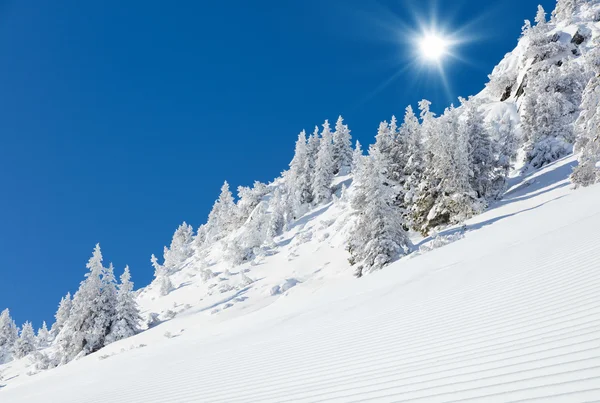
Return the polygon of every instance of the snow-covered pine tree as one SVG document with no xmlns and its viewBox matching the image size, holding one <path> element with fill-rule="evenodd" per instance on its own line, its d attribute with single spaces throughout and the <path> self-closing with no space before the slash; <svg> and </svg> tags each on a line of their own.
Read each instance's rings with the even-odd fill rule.
<svg viewBox="0 0 600 403">
<path fill-rule="evenodd" d="M 576 11 L 578 6 L 588 0 L 557 0 L 556 6 L 552 14 L 552 20 L 558 22 L 562 22 L 567 24 L 571 23 Z"/>
<path fill-rule="evenodd" d="M 335 175 L 339 173 L 343 175 L 348 173 L 351 169 L 352 155 L 352 146 L 350 130 L 347 125 L 344 124 L 342 116 L 339 116 L 335 127 L 335 131 L 333 135 L 333 143 L 334 171 Z"/>
<path fill-rule="evenodd" d="M 119 340 L 132 336 L 139 332 L 139 323 L 141 319 L 133 290 L 133 283 L 131 280 L 131 274 L 128 266 L 126 266 L 123 273 L 120 277 L 120 282 L 117 287 L 116 306 L 116 314 L 110 332 L 106 338 L 106 344 Z"/>
<path fill-rule="evenodd" d="M 18 337 L 18 329 L 14 321 L 10 315 L 9 309 L 4 309 L 0 314 L 0 363 L 4 363 L 9 359 L 13 349 L 13 347 Z"/>
<path fill-rule="evenodd" d="M 467 100 L 460 98 L 464 109 L 461 122 L 459 126 L 460 134 L 468 143 L 468 153 L 470 180 L 471 188 L 477 193 L 477 197 L 481 199 L 486 199 L 491 196 L 491 185 L 495 168 L 494 163 L 493 146 L 488 131 L 485 126 L 483 116 L 478 109 L 478 105 L 475 100 Z"/>
<path fill-rule="evenodd" d="M 263 198 L 265 196 L 269 193 L 269 189 L 267 185 L 258 181 L 255 181 L 252 188 L 249 187 L 239 186 L 237 190 L 238 196 L 238 201 L 236 204 L 240 221 L 241 224 L 245 223 L 255 209 L 259 204 Z"/>
<path fill-rule="evenodd" d="M 488 130 L 495 150 L 495 170 L 492 177 L 491 192 L 492 197 L 497 198 L 501 196 L 506 189 L 506 180 L 515 161 L 517 156 L 517 151 L 520 145 L 517 136 L 515 127 L 510 116 L 505 115 L 494 119 L 490 122 Z"/>
<path fill-rule="evenodd" d="M 381 165 L 384 161 L 376 148 L 371 147 L 369 157 L 360 157 L 359 168 L 355 175 L 354 195 L 351 202 L 352 207 L 356 210 L 357 221 L 349 234 L 347 242 L 347 249 L 351 255 L 349 261 L 352 265 L 358 265 L 356 271 L 357 277 L 381 268 L 389 263 L 399 256 L 408 252 L 411 247 L 410 241 L 404 229 L 399 208 L 395 205 L 391 188 L 385 184 L 386 179 Z"/>
<path fill-rule="evenodd" d="M 85 355 L 96 351 L 104 346 L 106 337 L 109 333 L 115 318 L 116 310 L 116 294 L 114 274 L 111 265 L 107 268 L 103 267 L 100 245 L 97 244 L 91 257 L 86 266 L 89 271 L 73 298 L 71 313 L 66 323 L 58 336 L 58 342 L 61 348 L 63 362 L 67 362 L 80 355 Z"/>
<path fill-rule="evenodd" d="M 223 238 L 235 229 L 238 222 L 236 206 L 227 181 L 226 180 L 221 188 L 221 192 L 219 198 L 216 200 L 210 213 L 208 219 L 206 226 L 206 238 L 208 243 L 213 243 Z"/>
<path fill-rule="evenodd" d="M 267 203 L 263 201 L 257 206 L 241 228 L 232 239 L 228 240 L 225 247 L 225 251 L 224 255 L 225 259 L 235 266 L 250 260 L 258 253 L 259 249 L 265 241 L 270 240 L 269 234 L 270 222 L 271 217 L 267 211 Z"/>
<path fill-rule="evenodd" d="M 550 26 L 546 22 L 544 9 L 539 5 L 535 19 L 536 25 L 532 27 L 530 22 L 527 19 L 523 28 L 523 36 L 527 41 L 527 46 L 525 55 L 532 60 L 535 65 L 532 71 L 527 74 L 534 77 L 539 69 L 546 69 L 551 62 L 551 59 L 566 51 L 567 47 L 556 38 L 549 34 Z M 548 62 L 539 64 L 543 61 Z"/>
<path fill-rule="evenodd" d="M 36 337 L 36 345 L 40 348 L 44 348 L 48 346 L 52 340 L 52 336 L 49 331 L 47 327 L 47 325 L 45 321 L 43 321 L 41 328 L 38 329 Z"/>
<path fill-rule="evenodd" d="M 308 137 L 307 144 L 307 164 L 306 171 L 309 176 L 309 182 L 311 185 L 311 193 L 312 191 L 312 184 L 314 180 L 314 176 L 316 167 L 316 162 L 320 145 L 319 131 L 318 126 L 315 126 L 313 133 Z"/>
<path fill-rule="evenodd" d="M 174 234 L 169 248 L 165 247 L 163 255 L 164 259 L 163 265 L 168 273 L 172 273 L 181 269 L 181 264 L 190 257 L 191 257 L 194 252 L 193 244 L 194 242 L 193 228 L 184 221 L 177 229 Z"/>
<path fill-rule="evenodd" d="M 273 192 L 268 205 L 268 209 L 270 212 L 267 223 L 266 234 L 267 239 L 272 239 L 283 231 L 291 215 L 289 204 L 286 195 L 286 191 L 284 186 L 278 186 Z"/>
<path fill-rule="evenodd" d="M 158 263 L 157 257 L 153 253 L 151 256 L 151 263 L 155 270 L 153 283 L 157 284 L 160 296 L 165 296 L 173 290 L 173 286 L 170 280 L 168 273 L 164 267 Z"/>
<path fill-rule="evenodd" d="M 572 122 L 576 119 L 581 101 L 581 95 L 587 78 L 580 66 L 572 62 L 562 66 L 552 65 L 546 70 L 539 70 L 535 80 L 530 81 L 526 89 L 524 102 L 521 113 L 523 118 L 521 123 L 523 132 L 528 141 L 526 145 L 526 168 L 539 168 L 564 156 L 571 152 L 574 139 Z"/>
<path fill-rule="evenodd" d="M 404 146 L 404 154 L 406 158 L 403 170 L 405 175 L 404 182 L 404 205 L 406 209 L 405 216 L 408 221 L 410 221 L 410 210 L 416 199 L 425 169 L 423 147 L 420 124 L 410 104 L 406 109 L 404 120 L 400 128 L 400 135 L 403 139 Z M 411 222 L 409 226 L 413 226 Z"/>
<path fill-rule="evenodd" d="M 575 124 L 576 143 L 575 144 L 575 152 L 579 153 L 578 160 L 579 164 L 574 170 L 571 179 L 576 186 L 588 186 L 600 181 L 600 135 L 598 129 L 600 126 L 600 51 L 596 48 L 589 53 L 586 59 L 589 70 L 593 75 L 586 85 L 580 106 L 581 112 Z"/>
<path fill-rule="evenodd" d="M 287 185 L 290 190 L 290 202 L 296 216 L 300 216 L 305 212 L 306 204 L 312 202 L 312 195 L 309 170 L 307 141 L 305 131 L 301 131 L 299 135 L 296 143 L 294 156 L 289 165 L 290 169 L 286 171 L 285 178 Z"/>
<path fill-rule="evenodd" d="M 29 322 L 25 322 L 22 327 L 18 338 L 15 342 L 13 348 L 13 352 L 16 358 L 20 359 L 35 351 L 36 349 L 36 342 L 34 330 L 32 324 Z"/>
<path fill-rule="evenodd" d="M 65 297 L 61 298 L 57 311 L 55 315 L 55 321 L 51 328 L 52 337 L 56 337 L 62 329 L 67 321 L 70 315 L 72 306 L 72 298 L 70 292 L 68 292 Z"/>
<path fill-rule="evenodd" d="M 332 134 L 328 120 L 326 120 L 323 126 L 315 167 L 312 185 L 314 201 L 317 204 L 329 201 L 331 197 L 331 185 L 334 175 L 334 163 Z"/>
<path fill-rule="evenodd" d="M 410 220 L 409 220 L 414 230 L 424 234 L 428 233 L 428 216 L 435 203 L 437 192 L 436 190 L 439 180 L 436 175 L 435 157 L 435 153 L 438 125 L 434 113 L 430 111 L 431 102 L 427 100 L 423 100 L 418 103 L 420 114 L 422 143 L 425 149 L 423 153 L 423 169 L 419 179 L 412 187 L 413 191 L 408 213 Z"/>
</svg>

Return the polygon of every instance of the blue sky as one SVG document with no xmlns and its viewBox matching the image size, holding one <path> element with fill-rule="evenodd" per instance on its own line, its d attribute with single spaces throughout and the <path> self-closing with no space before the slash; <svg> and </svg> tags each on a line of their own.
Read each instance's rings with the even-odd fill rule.
<svg viewBox="0 0 600 403">
<path fill-rule="evenodd" d="M 119 1 L 85 2 L 72 0 L 40 2 L 0 1 L 0 139 L 0 257 L 0 309 L 8 306 L 19 324 L 30 319 L 37 328 L 43 319 L 50 323 L 62 294 L 76 291 L 95 243 L 100 242 L 106 261 L 113 261 L 119 272 L 129 263 L 136 286 L 148 285 L 154 272 L 149 262 L 150 253 L 161 254 L 176 227 L 185 220 L 195 227 L 204 222 L 225 178 L 234 187 L 274 179 L 288 164 L 298 132 L 343 114 L 355 138 L 370 144 L 381 120 L 403 115 L 404 107 L 426 97 L 438 111 L 460 96 L 478 93 L 494 65 L 515 46 L 524 18 L 533 19 L 538 2 L 551 11 L 554 0 L 455 1 L 437 3 L 437 20 L 450 31 L 462 28 L 464 34 L 477 39 L 455 49 L 465 61 L 449 61 L 445 67 L 449 91 L 433 70 L 406 69 L 387 85 L 382 85 L 410 62 L 415 48 L 405 27 L 417 30 L 416 13 L 427 19 L 433 6 L 426 1 L 305 0 L 301 1 Z"/>
</svg>

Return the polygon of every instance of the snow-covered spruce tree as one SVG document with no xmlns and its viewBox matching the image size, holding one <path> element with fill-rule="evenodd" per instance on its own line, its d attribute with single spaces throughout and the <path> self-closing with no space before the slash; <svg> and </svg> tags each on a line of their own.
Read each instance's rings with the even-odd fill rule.
<svg viewBox="0 0 600 403">
<path fill-rule="evenodd" d="M 358 170 L 355 174 L 354 194 L 351 203 L 357 214 L 357 221 L 348 236 L 347 249 L 350 253 L 350 265 L 357 265 L 356 276 L 360 277 L 365 274 L 383 267 L 399 256 L 408 252 L 412 245 L 403 227 L 399 208 L 395 205 L 391 188 L 385 184 L 386 179 L 382 173 L 383 169 L 381 165 L 383 161 L 377 149 L 371 148 L 369 157 L 358 157 L 360 161 L 357 161 Z"/>
<path fill-rule="evenodd" d="M 13 352 L 15 357 L 19 359 L 24 357 L 36 350 L 36 342 L 34 330 L 32 324 L 29 322 L 25 322 L 22 327 L 18 338 L 15 342 L 13 348 Z"/>
<path fill-rule="evenodd" d="M 285 228 L 287 223 L 291 218 L 291 210 L 288 201 L 285 186 L 279 185 L 273 192 L 268 204 L 268 209 L 270 212 L 267 219 L 266 238 L 272 240 L 275 236 L 280 235 Z"/>
<path fill-rule="evenodd" d="M 41 328 L 38 329 L 36 337 L 36 345 L 40 348 L 44 348 L 50 345 L 50 344 L 52 340 L 52 336 L 49 331 L 48 329 L 45 321 L 43 321 Z"/>
<path fill-rule="evenodd" d="M 305 131 L 301 131 L 299 135 L 296 143 L 294 156 L 289 165 L 290 169 L 285 174 L 285 179 L 290 190 L 290 202 L 296 216 L 301 216 L 305 211 L 306 205 L 312 201 L 312 187 L 310 181 L 310 175 L 309 170 L 307 141 Z"/>
<path fill-rule="evenodd" d="M 335 164 L 333 153 L 333 141 L 329 123 L 327 119 L 323 125 L 323 127 L 315 167 L 312 185 L 312 192 L 315 204 L 320 204 L 329 201 L 331 197 L 331 185 L 334 175 Z"/>
<path fill-rule="evenodd" d="M 10 359 L 13 347 L 18 337 L 18 329 L 14 321 L 10 315 L 9 309 L 4 309 L 0 314 L 0 364 L 6 362 Z"/>
<path fill-rule="evenodd" d="M 493 196 L 491 186 L 495 169 L 493 150 L 492 143 L 488 131 L 485 126 L 483 116 L 478 109 L 478 105 L 475 100 L 466 100 L 461 98 L 463 109 L 462 119 L 459 126 L 459 138 L 465 138 L 468 144 L 468 153 L 470 177 L 469 181 L 472 189 L 477 193 L 477 197 L 481 199 L 486 199 Z"/>
<path fill-rule="evenodd" d="M 600 133 L 598 129 L 600 126 L 600 50 L 593 49 L 586 58 L 589 70 L 593 75 L 586 85 L 583 96 L 580 108 L 581 112 L 575 124 L 576 143 L 575 144 L 575 152 L 579 153 L 578 161 L 579 165 L 574 169 L 571 179 L 576 186 L 588 186 L 600 181 L 600 168 L 598 165 L 600 161 Z"/>
<path fill-rule="evenodd" d="M 506 189 L 506 180 L 515 161 L 517 156 L 517 151 L 520 145 L 519 139 L 516 133 L 516 129 L 509 114 L 495 119 L 490 122 L 488 130 L 494 147 L 495 157 L 495 170 L 493 173 L 491 187 L 491 193 L 493 197 L 497 198 L 503 194 Z"/>
<path fill-rule="evenodd" d="M 269 193 L 269 189 L 267 185 L 258 181 L 255 181 L 252 188 L 249 187 L 239 186 L 237 190 L 238 196 L 238 201 L 236 204 L 240 221 L 241 224 L 245 223 L 255 209 L 264 197 Z"/>
<path fill-rule="evenodd" d="M 236 206 L 231 192 L 229 188 L 229 185 L 226 180 L 221 188 L 221 192 L 219 198 L 216 200 L 210 213 L 206 225 L 206 239 L 209 244 L 213 243 L 221 239 L 230 233 L 235 229 L 238 222 Z"/>
<path fill-rule="evenodd" d="M 267 211 L 267 202 L 261 202 L 254 210 L 250 216 L 234 237 L 230 239 L 226 242 L 224 255 L 225 259 L 235 266 L 241 264 L 254 258 L 258 248 L 268 239 L 271 218 Z"/>
<path fill-rule="evenodd" d="M 553 58 L 560 55 L 566 51 L 568 48 L 555 37 L 549 34 L 551 28 L 545 19 L 545 10 L 539 5 L 535 20 L 536 25 L 532 26 L 530 21 L 526 20 L 522 30 L 522 37 L 527 40 L 527 47 L 525 53 L 526 57 L 532 60 L 534 67 L 529 75 L 534 77 L 538 69 L 546 69 L 548 65 L 553 63 Z M 545 63 L 539 63 L 545 61 Z"/>
<path fill-rule="evenodd" d="M 335 174 L 339 173 L 343 175 L 349 173 L 351 168 L 352 156 L 352 138 L 348 126 L 344 124 L 342 116 L 339 116 L 335 127 L 335 131 L 333 135 L 333 141 L 334 171 Z"/>
<path fill-rule="evenodd" d="M 573 18 L 578 7 L 586 1 L 590 0 L 557 0 L 556 6 L 552 14 L 552 20 L 558 22 L 562 22 L 568 24 L 572 22 Z"/>
<path fill-rule="evenodd" d="M 521 112 L 522 118 L 522 130 L 528 141 L 525 146 L 527 167 L 539 168 L 568 154 L 572 151 L 572 145 L 574 141 L 573 128 L 573 123 L 577 116 L 583 90 L 586 81 L 586 75 L 580 67 L 574 63 L 568 63 L 561 66 L 553 65 L 545 71 L 539 71 L 535 80 L 530 80 L 526 89 Z"/>
<path fill-rule="evenodd" d="M 308 137 L 307 144 L 307 159 L 306 163 L 307 165 L 306 170 L 309 176 L 309 183 L 311 183 L 311 192 L 312 190 L 312 183 L 313 183 L 316 166 L 316 162 L 320 145 L 319 131 L 318 126 L 315 126 L 313 133 Z"/>
<path fill-rule="evenodd" d="M 424 145 L 422 174 L 414 183 L 412 187 L 413 190 L 408 213 L 412 227 L 416 231 L 426 235 L 428 231 L 428 216 L 435 203 L 437 195 L 437 187 L 439 180 L 435 164 L 435 142 L 437 137 L 438 125 L 434 113 L 430 111 L 431 102 L 427 100 L 421 100 L 419 105 L 421 124 L 421 134 L 423 139 L 422 144 Z"/>
<path fill-rule="evenodd" d="M 126 266 L 123 273 L 120 277 L 120 282 L 117 287 L 116 306 L 116 310 L 114 319 L 110 332 L 106 338 L 106 344 L 132 336 L 139 332 L 139 323 L 141 319 L 133 290 L 133 283 L 131 279 L 130 271 L 128 266 Z"/>
<path fill-rule="evenodd" d="M 157 257 L 153 254 L 151 256 L 151 263 L 155 270 L 153 283 L 157 285 L 159 292 L 160 296 L 165 296 L 172 291 L 174 287 L 171 282 L 167 271 L 163 266 L 158 263 Z"/>
<path fill-rule="evenodd" d="M 70 293 L 68 292 L 65 297 L 61 298 L 57 311 L 55 315 L 55 321 L 51 328 L 52 337 L 56 337 L 62 329 L 67 321 L 70 315 L 72 306 L 72 298 Z"/>
<path fill-rule="evenodd" d="M 411 215 L 410 210 L 416 200 L 425 169 L 424 160 L 423 145 L 421 137 L 421 128 L 418 120 L 410 104 L 406 109 L 404 120 L 399 130 L 405 146 L 404 153 L 406 160 L 403 169 L 405 175 L 404 184 L 404 205 L 406 209 L 405 216 L 411 226 L 410 219 Z"/>
<path fill-rule="evenodd" d="M 91 257 L 86 266 L 89 271 L 73 298 L 71 313 L 66 323 L 58 336 L 58 343 L 61 349 L 63 363 L 67 362 L 80 355 L 84 355 L 95 352 L 104 346 L 106 342 L 106 337 L 109 333 L 115 320 L 116 310 L 116 291 L 114 274 L 112 264 L 107 268 L 103 266 L 100 245 L 97 244 Z"/>
<path fill-rule="evenodd" d="M 482 199 L 478 197 L 471 184 L 472 173 L 475 166 L 471 153 L 470 140 L 471 133 L 459 120 L 458 111 L 452 107 L 447 109 L 439 119 L 437 135 L 432 143 L 433 164 L 437 173 L 433 175 L 439 178 L 435 203 L 428 215 L 428 224 L 431 229 L 440 225 L 460 223 L 482 210 L 484 206 Z"/>
<path fill-rule="evenodd" d="M 168 273 L 172 273 L 181 269 L 181 264 L 190 257 L 191 257 L 194 252 L 193 243 L 194 241 L 193 228 L 184 221 L 177 229 L 174 234 L 170 246 L 164 248 L 164 254 L 163 252 L 164 261 L 163 265 Z"/>
</svg>

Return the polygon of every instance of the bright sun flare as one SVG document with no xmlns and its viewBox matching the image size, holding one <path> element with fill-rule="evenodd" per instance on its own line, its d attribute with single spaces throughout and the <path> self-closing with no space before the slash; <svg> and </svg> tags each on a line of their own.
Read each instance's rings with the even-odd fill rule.
<svg viewBox="0 0 600 403">
<path fill-rule="evenodd" d="M 448 42 L 438 35 L 434 34 L 426 34 L 419 40 L 419 47 L 421 56 L 425 59 L 431 61 L 438 61 L 447 53 L 448 47 Z"/>
</svg>

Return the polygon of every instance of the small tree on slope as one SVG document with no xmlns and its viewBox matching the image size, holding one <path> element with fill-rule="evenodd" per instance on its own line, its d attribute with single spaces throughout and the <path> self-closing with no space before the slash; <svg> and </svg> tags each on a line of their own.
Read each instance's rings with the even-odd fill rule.
<svg viewBox="0 0 600 403">
<path fill-rule="evenodd" d="M 120 278 L 120 283 L 117 288 L 116 313 L 114 321 L 110 333 L 107 337 L 107 343 L 113 342 L 122 339 L 132 336 L 139 332 L 139 323 L 141 319 L 135 298 L 129 267 L 126 266 L 123 273 Z"/>
<path fill-rule="evenodd" d="M 323 129 L 319 146 L 319 151 L 317 156 L 312 186 L 313 186 L 313 194 L 315 203 L 318 204 L 329 201 L 331 197 L 331 183 L 334 176 L 334 168 L 333 147 L 332 136 L 329 124 L 327 119 L 323 125 Z"/>
<path fill-rule="evenodd" d="M 48 329 L 45 321 L 44 321 L 41 328 L 39 329 L 38 330 L 36 337 L 36 344 L 39 348 L 43 348 L 47 347 L 50 343 L 52 339 L 52 337 Z"/>
<path fill-rule="evenodd" d="M 399 208 L 394 204 L 393 195 L 389 187 L 385 185 L 385 177 L 381 174 L 382 170 L 380 156 L 377 150 L 373 148 L 373 153 L 367 157 L 362 157 L 359 166 L 359 171 L 355 173 L 355 186 L 352 204 L 357 213 L 358 217 L 353 230 L 349 235 L 347 243 L 347 249 L 351 255 L 349 260 L 352 265 L 357 264 L 356 275 L 359 277 L 366 273 L 382 268 L 400 255 L 407 253 L 411 246 L 410 241 L 403 227 Z"/>
<path fill-rule="evenodd" d="M 71 294 L 67 292 L 66 296 L 61 299 L 58 309 L 55 315 L 55 321 L 51 329 L 52 337 L 56 337 L 62 329 L 67 321 L 70 315 L 72 306 L 72 301 Z"/>
<path fill-rule="evenodd" d="M 342 116 L 339 116 L 335 127 L 335 131 L 333 135 L 333 154 L 335 163 L 334 173 L 347 174 L 351 168 L 352 156 L 352 144 L 351 140 L 352 138 L 348 126 L 344 124 Z"/>
<path fill-rule="evenodd" d="M 86 266 L 89 271 L 74 296 L 70 315 L 58 338 L 63 355 L 63 362 L 67 362 L 81 354 L 85 355 L 97 351 L 105 345 L 106 337 L 109 333 L 115 320 L 116 308 L 116 292 L 114 274 L 111 264 L 107 269 L 102 264 L 102 256 L 99 244 L 95 248 L 92 256 Z"/>
<path fill-rule="evenodd" d="M 36 349 L 36 345 L 35 334 L 31 322 L 25 322 L 21 330 L 19 337 L 16 341 L 13 348 L 14 354 L 16 358 L 22 358 L 35 351 Z"/>
<path fill-rule="evenodd" d="M 9 310 L 5 308 L 0 314 L 0 364 L 8 360 L 12 351 L 14 345 L 18 337 L 18 330 L 16 325 L 10 314 Z"/>
<path fill-rule="evenodd" d="M 308 157 L 309 159 L 307 145 L 306 134 L 303 130 L 299 135 L 296 143 L 294 156 L 289 165 L 290 169 L 286 173 L 286 179 L 288 186 L 291 190 L 290 195 L 291 199 L 290 201 L 295 214 L 300 215 L 303 213 L 303 206 L 313 200 L 312 197 Z"/>
</svg>

